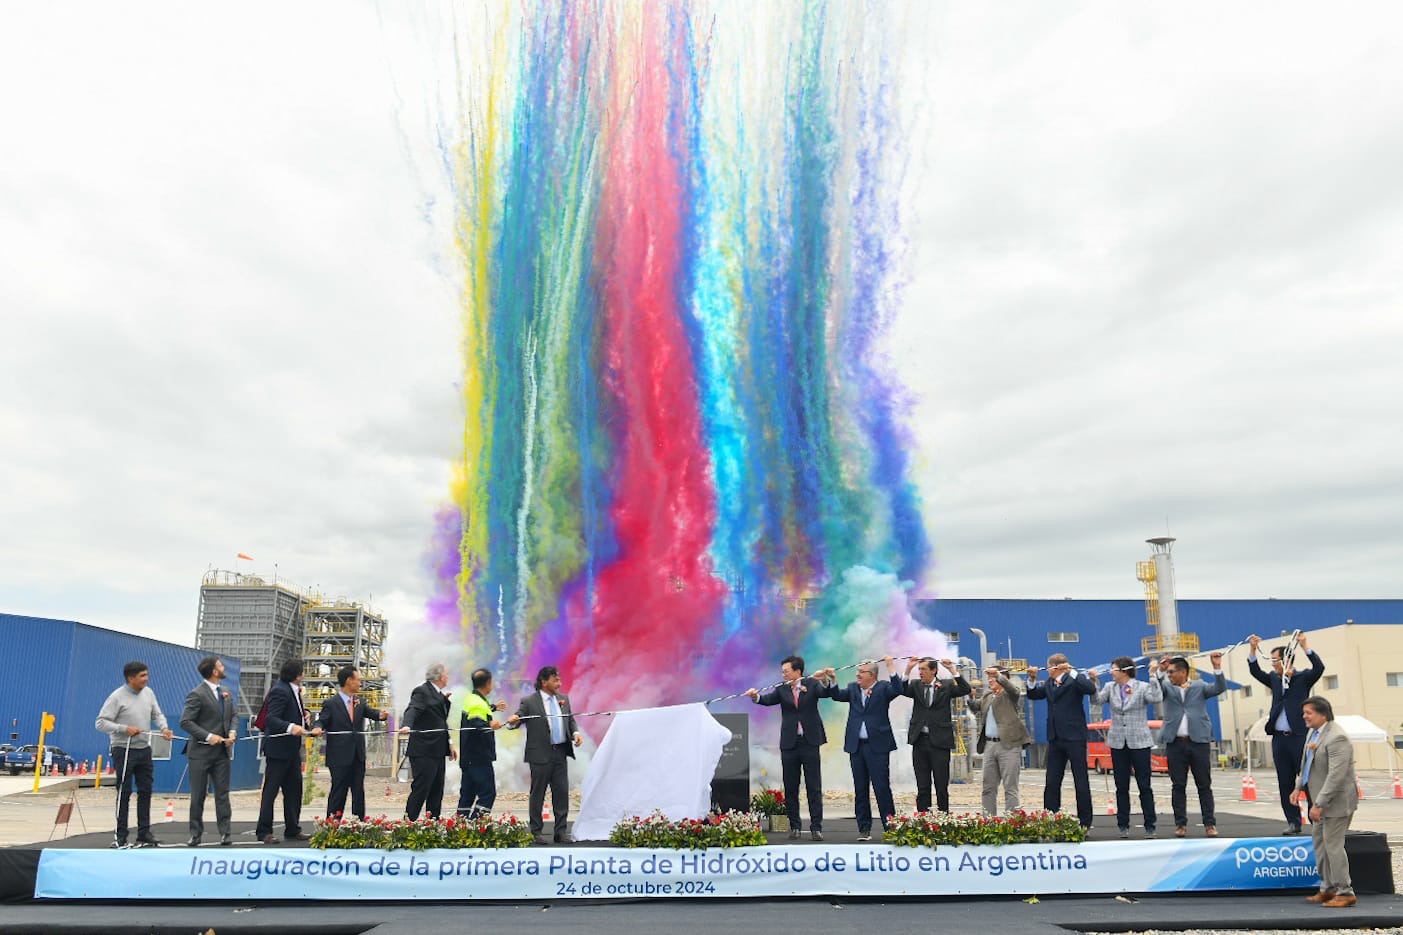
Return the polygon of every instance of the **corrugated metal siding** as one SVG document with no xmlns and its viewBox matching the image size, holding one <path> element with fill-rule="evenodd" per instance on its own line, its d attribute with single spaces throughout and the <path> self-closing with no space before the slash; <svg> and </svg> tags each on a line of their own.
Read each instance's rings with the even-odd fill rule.
<svg viewBox="0 0 1403 935">
<path fill-rule="evenodd" d="M 79 760 L 95 760 L 98 755 L 108 756 L 108 737 L 95 729 L 95 719 L 107 695 L 123 683 L 121 671 L 127 661 L 140 660 L 151 669 L 150 685 L 173 731 L 184 735 L 178 723 L 186 694 L 200 679 L 196 667 L 204 651 L 70 621 L 0 614 L 0 645 L 6 647 L 4 670 L 0 683 L 0 713 L 6 736 L 13 731 L 26 743 L 36 742 L 41 713 L 47 710 L 56 716 L 52 742 Z M 162 793 L 188 790 L 182 745 L 177 742 L 172 759 L 155 764 L 155 789 Z M 256 788 L 261 782 L 251 742 L 239 745 L 235 761 L 233 788 Z M 232 693 L 238 692 L 239 660 L 223 656 L 228 677 L 225 684 Z"/>
</svg>

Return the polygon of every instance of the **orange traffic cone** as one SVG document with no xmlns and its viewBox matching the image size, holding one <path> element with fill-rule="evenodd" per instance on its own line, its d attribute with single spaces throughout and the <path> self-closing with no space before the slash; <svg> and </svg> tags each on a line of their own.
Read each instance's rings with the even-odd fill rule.
<svg viewBox="0 0 1403 935">
<path fill-rule="evenodd" d="M 88 762 L 86 760 L 82 762 L 80 769 L 80 775 L 87 775 L 89 771 L 88 766 Z"/>
<path fill-rule="evenodd" d="M 165 821 L 169 822 L 174 820 L 175 815 L 174 806 L 174 799 L 168 801 L 165 813 Z"/>
<path fill-rule="evenodd" d="M 115 768 L 112 762 L 109 760 L 106 767 L 105 771 L 106 775 L 111 776 L 115 775 Z"/>
<path fill-rule="evenodd" d="M 1362 782 L 1356 777 L 1356 785 L 1357 795 L 1360 800 L 1365 799 L 1365 794 L 1362 786 Z"/>
<path fill-rule="evenodd" d="M 1310 824 L 1309 811 L 1306 798 L 1303 795 L 1299 801 L 1299 806 L 1301 817 L 1301 822 L 1302 826 Z"/>
<path fill-rule="evenodd" d="M 1254 802 L 1258 801 L 1255 779 L 1250 775 L 1244 775 L 1242 782 L 1241 801 L 1247 801 Z"/>
<path fill-rule="evenodd" d="M 1393 783 L 1393 798 L 1398 799 L 1403 799 L 1403 776 L 1395 776 Z"/>
<path fill-rule="evenodd" d="M 542 811 L 542 818 L 543 822 L 550 822 L 553 820 L 551 812 L 551 807 L 549 799 L 543 802 Z"/>
<path fill-rule="evenodd" d="M 1115 816 L 1117 813 L 1116 803 L 1114 798 L 1108 798 L 1105 815 Z"/>
</svg>

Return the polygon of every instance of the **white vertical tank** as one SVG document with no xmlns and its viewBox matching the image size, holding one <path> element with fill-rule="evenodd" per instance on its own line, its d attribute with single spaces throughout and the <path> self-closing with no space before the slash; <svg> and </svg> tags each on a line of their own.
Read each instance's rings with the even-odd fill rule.
<svg viewBox="0 0 1403 935">
<path fill-rule="evenodd" d="M 1176 541 L 1174 537 L 1156 537 L 1145 541 L 1152 546 L 1158 596 L 1159 618 L 1159 635 L 1162 639 L 1174 637 L 1180 632 L 1178 624 L 1174 572 L 1172 558 L 1172 543 Z"/>
</svg>

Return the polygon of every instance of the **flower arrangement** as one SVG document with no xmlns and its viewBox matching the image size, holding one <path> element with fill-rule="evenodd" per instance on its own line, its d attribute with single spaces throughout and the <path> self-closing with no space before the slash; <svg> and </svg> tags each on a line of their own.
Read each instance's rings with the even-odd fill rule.
<svg viewBox="0 0 1403 935">
<path fill-rule="evenodd" d="M 752 796 L 750 804 L 750 811 L 755 814 L 771 816 L 786 814 L 786 805 L 783 791 L 766 787 Z"/>
<path fill-rule="evenodd" d="M 339 816 L 318 818 L 309 845 L 314 848 L 408 850 L 484 848 L 510 848 L 531 846 L 533 839 L 528 827 L 513 815 L 472 817 L 451 817 L 436 819 L 426 817 L 414 821 L 381 817 L 363 821 Z"/>
<path fill-rule="evenodd" d="M 985 816 L 977 814 L 949 815 L 938 811 L 891 817 L 882 840 L 891 845 L 914 847 L 935 847 L 941 845 L 993 845 L 1031 843 L 1079 843 L 1085 840 L 1085 830 L 1074 816 L 1057 814 L 1046 811 L 1026 811 L 1018 810 L 1004 816 Z"/>
<path fill-rule="evenodd" d="M 714 813 L 704 818 L 671 820 L 659 810 L 648 816 L 631 816 L 623 819 L 612 829 L 609 840 L 615 845 L 633 848 L 639 847 L 685 849 L 729 848 L 767 844 L 767 840 L 760 826 L 759 815 L 739 812 Z"/>
</svg>

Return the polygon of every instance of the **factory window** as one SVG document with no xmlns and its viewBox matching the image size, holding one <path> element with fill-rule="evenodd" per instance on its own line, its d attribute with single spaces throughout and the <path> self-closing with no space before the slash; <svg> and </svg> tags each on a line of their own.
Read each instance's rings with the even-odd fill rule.
<svg viewBox="0 0 1403 935">
<path fill-rule="evenodd" d="M 1336 690 L 1339 686 L 1339 676 L 1326 676 L 1324 680 L 1324 690 Z"/>
<path fill-rule="evenodd" d="M 1391 672 L 1386 675 L 1388 687 L 1403 687 L 1403 672 Z"/>
<path fill-rule="evenodd" d="M 1054 631 L 1047 634 L 1047 641 L 1050 643 L 1075 643 L 1079 642 L 1079 633 L 1071 631 Z"/>
<path fill-rule="evenodd" d="M 1248 685 L 1243 685 L 1241 690 L 1242 692 L 1242 697 L 1246 698 L 1251 697 L 1252 693 L 1252 686 Z"/>
<path fill-rule="evenodd" d="M 1393 735 L 1393 744 L 1396 749 L 1403 749 L 1403 735 Z"/>
</svg>

